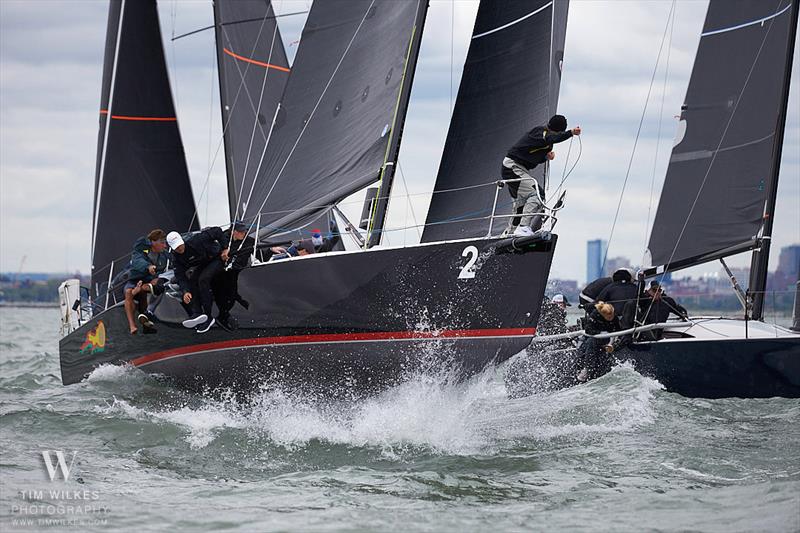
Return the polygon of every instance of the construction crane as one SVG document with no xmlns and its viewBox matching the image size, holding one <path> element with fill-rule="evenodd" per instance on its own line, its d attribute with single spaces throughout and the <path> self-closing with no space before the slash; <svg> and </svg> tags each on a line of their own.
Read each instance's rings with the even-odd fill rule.
<svg viewBox="0 0 800 533">
<path fill-rule="evenodd" d="M 20 278 L 22 270 L 24 266 L 24 264 L 27 258 L 27 255 L 23 255 L 21 259 L 19 267 L 16 275 L 14 281 L 14 287 L 19 287 L 20 285 Z"/>
</svg>

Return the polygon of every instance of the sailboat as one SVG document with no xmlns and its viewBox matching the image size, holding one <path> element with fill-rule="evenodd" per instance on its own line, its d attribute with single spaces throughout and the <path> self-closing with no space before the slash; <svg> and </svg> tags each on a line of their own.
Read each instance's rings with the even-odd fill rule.
<svg viewBox="0 0 800 533">
<path fill-rule="evenodd" d="M 619 332 L 595 335 L 603 340 L 632 334 L 634 342 L 613 354 L 617 362 L 630 361 L 638 372 L 656 379 L 668 390 L 688 397 L 721 398 L 800 397 L 800 332 L 764 322 L 767 267 L 774 218 L 780 160 L 783 146 L 790 77 L 800 6 L 799 0 L 783 0 L 779 2 L 710 0 L 662 192 L 646 253 L 652 266 L 643 270 L 644 277 L 661 281 L 667 273 L 719 260 L 728 274 L 744 309 L 743 318 L 689 317 L 686 321 L 641 325 Z M 583 331 L 537 338 L 524 358 L 513 360 L 505 379 L 511 395 L 523 395 L 577 385 L 578 354 L 558 343 Z M 749 289 L 743 292 L 725 261 L 727 257 L 749 251 L 753 253 Z M 663 338 L 645 341 L 640 334 L 653 329 L 663 330 Z"/>
<path fill-rule="evenodd" d="M 768 261 L 773 227 L 781 153 L 783 147 L 790 78 L 800 7 L 798 0 L 774 2 L 710 0 L 658 208 L 648 244 L 651 268 L 644 275 L 661 279 L 666 273 L 719 260 L 731 278 L 732 284 L 743 305 L 744 319 L 692 318 L 688 323 L 666 330 L 662 340 L 634 343 L 620 358 L 630 358 L 641 372 L 656 377 L 668 390 L 692 397 L 800 397 L 800 333 L 763 321 Z M 726 257 L 752 250 L 749 289 L 743 292 L 725 262 Z"/>
<path fill-rule="evenodd" d="M 289 65 L 270 2 L 259 0 L 215 0 L 214 13 L 230 217 L 247 221 L 258 243 L 251 266 L 239 275 L 239 293 L 250 305 L 233 309 L 240 328 L 230 332 L 215 328 L 202 335 L 180 326 L 185 313 L 176 301 L 165 296 L 155 309 L 157 335 L 129 335 L 116 278 L 126 265 L 131 242 L 154 227 L 182 231 L 199 229 L 169 84 L 155 0 L 111 0 L 103 77 L 92 249 L 92 281 L 83 302 L 62 298 L 65 334 L 59 345 L 63 384 L 77 383 L 102 364 L 128 364 L 167 377 L 186 388 L 245 390 L 269 381 L 375 389 L 398 381 L 436 359 L 466 376 L 520 352 L 533 338 L 557 238 L 550 230 L 509 247 L 500 234 L 510 210 L 510 202 L 498 201 L 499 161 L 520 134 L 555 112 L 567 15 L 567 1 L 484 1 L 480 4 L 434 193 L 435 203 L 421 244 L 398 247 L 380 245 L 428 6 L 427 0 L 346 0 L 312 3 L 294 62 Z M 365 206 L 367 231 L 358 250 L 342 250 L 266 262 L 260 250 L 308 228 L 331 213 L 344 198 L 377 183 Z M 552 231 L 554 213 L 545 213 Z"/>
</svg>

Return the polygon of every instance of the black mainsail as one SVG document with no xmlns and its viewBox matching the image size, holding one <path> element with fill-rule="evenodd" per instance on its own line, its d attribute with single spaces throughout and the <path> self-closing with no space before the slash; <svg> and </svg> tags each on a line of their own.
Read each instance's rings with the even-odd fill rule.
<svg viewBox="0 0 800 533">
<path fill-rule="evenodd" d="M 92 294 L 98 304 L 102 305 L 108 281 L 125 268 L 133 242 L 155 227 L 183 231 L 197 227 L 193 197 L 167 73 L 155 0 L 111 0 L 110 5 L 102 89 L 94 204 L 92 250 Z"/>
<path fill-rule="evenodd" d="M 242 215 L 244 209 L 239 199 L 248 195 L 264 152 L 273 119 L 288 79 L 290 68 L 273 9 L 269 0 L 214 0 L 214 11 L 223 131 L 225 146 L 230 214 L 232 220 Z"/>
<path fill-rule="evenodd" d="M 315 2 L 310 11 L 290 76 L 278 111 L 267 151 L 252 194 L 242 200 L 247 203 L 244 219 L 254 222 L 261 213 L 260 226 L 264 235 L 288 231 L 318 216 L 336 202 L 379 179 L 381 168 L 386 159 L 396 117 L 404 112 L 399 106 L 404 68 L 409 57 L 409 42 L 418 42 L 422 31 L 414 32 L 419 10 L 427 10 L 427 1 L 343 0 L 335 2 Z"/>
<path fill-rule="evenodd" d="M 423 242 L 486 236 L 489 230 L 495 191 L 494 185 L 479 187 L 500 178 L 500 166 L 505 153 L 523 133 L 538 124 L 543 124 L 556 112 L 566 31 L 568 0 L 515 0 L 506 2 L 484 1 L 480 4 L 438 175 L 422 238 Z M 501 190 L 496 215 L 511 213 L 511 197 Z M 495 224 L 498 234 L 506 224 L 506 218 Z M 536 169 L 538 179 L 543 179 L 544 165 Z"/>
<path fill-rule="evenodd" d="M 651 262 L 659 272 L 691 266 L 769 244 L 784 128 L 792 57 L 798 14 L 798 2 L 794 0 L 744 0 L 730 1 L 712 0 L 709 6 L 679 125 L 678 133 L 649 242 Z M 751 290 L 762 291 L 762 287 L 750 286 Z"/>
</svg>

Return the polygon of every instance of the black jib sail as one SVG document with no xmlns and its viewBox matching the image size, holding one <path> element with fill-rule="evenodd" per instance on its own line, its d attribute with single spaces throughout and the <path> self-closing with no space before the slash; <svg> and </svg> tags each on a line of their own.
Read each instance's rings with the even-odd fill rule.
<svg viewBox="0 0 800 533">
<path fill-rule="evenodd" d="M 216 40 L 218 59 L 222 118 L 225 146 L 229 201 L 231 220 L 240 217 L 244 210 L 239 200 L 249 194 L 264 151 L 271 125 L 290 72 L 288 61 L 270 0 L 215 0 L 214 5 Z"/>
<path fill-rule="evenodd" d="M 405 114 L 398 104 L 405 68 L 412 43 L 416 49 L 421 32 L 414 32 L 418 10 L 427 8 L 426 1 L 360 0 L 343 0 L 334 2 L 315 2 L 310 12 L 271 135 L 265 158 L 252 194 L 242 200 L 247 203 L 244 219 L 255 222 L 260 212 L 262 234 L 284 233 L 317 216 L 336 202 L 378 179 L 397 117 Z"/>
<path fill-rule="evenodd" d="M 501 163 L 507 151 L 519 137 L 536 125 L 545 124 L 550 116 L 556 112 L 566 31 L 568 0 L 544 1 L 516 0 L 505 2 L 484 1 L 480 4 L 438 175 L 422 238 L 423 242 L 486 236 L 489 230 L 495 192 L 494 181 L 500 179 Z M 496 215 L 510 214 L 512 200 L 504 188 L 499 195 Z M 507 219 L 499 217 L 493 226 L 497 234 L 506 226 Z M 544 165 L 534 170 L 538 179 L 543 179 Z"/>
<path fill-rule="evenodd" d="M 99 305 L 103 304 L 109 280 L 125 268 L 134 241 L 154 228 L 183 231 L 197 227 L 194 203 L 166 68 L 155 0 L 112 0 L 110 4 L 101 103 L 94 205 L 92 252 L 92 294 Z"/>
<path fill-rule="evenodd" d="M 766 222 L 773 214 L 764 209 L 770 195 L 774 196 L 783 135 L 791 54 L 797 17 L 797 3 L 790 0 L 712 0 L 709 7 L 679 124 L 677 136 L 649 243 L 652 265 L 674 269 L 689 266 L 747 250 L 757 245 Z"/>
</svg>

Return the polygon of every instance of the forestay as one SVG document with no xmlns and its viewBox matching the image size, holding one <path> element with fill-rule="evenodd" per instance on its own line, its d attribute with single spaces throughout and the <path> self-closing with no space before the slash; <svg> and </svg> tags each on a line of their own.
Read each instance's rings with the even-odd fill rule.
<svg viewBox="0 0 800 533">
<path fill-rule="evenodd" d="M 290 72 L 289 64 L 270 0 L 215 0 L 214 7 L 216 39 L 222 118 L 226 157 L 229 202 L 231 219 L 239 218 L 244 211 L 243 201 L 249 194 L 265 148 L 269 131 Z"/>
<path fill-rule="evenodd" d="M 568 0 L 544 1 L 516 0 L 504 2 L 482 1 L 479 8 L 451 122 L 422 238 L 423 242 L 486 236 L 489 230 L 495 193 L 494 185 L 478 186 L 500 180 L 502 160 L 508 149 L 526 132 L 536 125 L 542 125 L 556 112 L 566 31 Z M 510 214 L 512 199 L 504 188 L 500 191 L 496 214 Z M 508 221 L 501 217 L 494 225 L 498 234 Z M 543 183 L 544 164 L 535 169 L 535 176 Z"/>
<path fill-rule="evenodd" d="M 765 213 L 765 203 L 776 185 L 778 160 L 776 146 L 783 141 L 783 117 L 786 103 L 785 88 L 788 81 L 787 59 L 793 47 L 791 35 L 792 22 L 797 16 L 796 4 L 788 0 L 712 0 L 709 7 L 679 124 L 677 136 L 649 243 L 652 265 L 688 266 L 746 250 L 756 245 L 765 221 L 773 213 Z"/>
<path fill-rule="evenodd" d="M 102 88 L 94 205 L 92 253 L 92 293 L 98 303 L 103 304 L 108 280 L 126 268 L 133 242 L 154 228 L 184 231 L 198 227 L 193 198 L 166 68 L 155 0 L 112 0 L 110 4 Z"/>
</svg>

